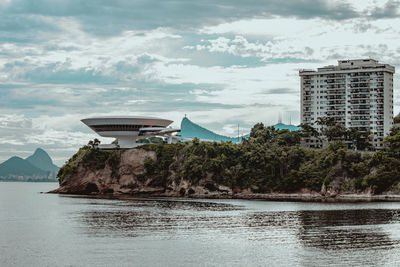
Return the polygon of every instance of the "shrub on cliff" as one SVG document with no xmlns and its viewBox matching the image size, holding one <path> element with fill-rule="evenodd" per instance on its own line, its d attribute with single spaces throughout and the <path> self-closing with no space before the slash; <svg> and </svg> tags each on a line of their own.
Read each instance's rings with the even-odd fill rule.
<svg viewBox="0 0 400 267">
<path fill-rule="evenodd" d="M 394 129 L 386 140 L 388 149 L 374 153 L 352 151 L 347 149 L 347 145 L 340 141 L 331 142 L 327 148 L 315 150 L 299 147 L 301 133 L 275 129 L 258 123 L 251 131 L 250 137 L 241 144 L 234 144 L 230 142 L 200 142 L 197 138 L 191 142 L 172 144 L 145 145 L 140 148 L 156 152 L 157 159 L 146 158 L 144 162 L 145 173 L 140 175 L 140 180 L 144 181 L 148 178 L 152 178 L 152 185 L 159 186 L 166 186 L 173 181 L 178 183 L 183 179 L 189 180 L 194 186 L 201 181 L 205 182 L 211 187 L 213 183 L 228 186 L 233 189 L 250 189 L 261 193 L 274 191 L 291 192 L 306 188 L 317 191 L 324 185 L 330 189 L 339 190 L 364 190 L 370 187 L 377 193 L 399 188 L 400 176 L 400 131 Z M 108 165 L 112 170 L 112 175 L 117 178 L 120 159 L 120 152 L 99 150 L 89 146 L 83 146 L 60 170 L 58 176 L 61 183 L 67 178 L 77 172 L 79 166 L 94 169 L 100 169 Z"/>
<path fill-rule="evenodd" d="M 60 169 L 57 175 L 60 185 L 67 178 L 72 175 L 77 173 L 80 164 L 84 167 L 89 169 L 96 170 L 103 169 L 106 165 L 110 166 L 112 173 L 112 177 L 119 177 L 118 169 L 120 161 L 120 154 L 116 151 L 110 151 L 100 150 L 96 147 L 87 145 L 80 148 L 77 153 L 72 156 Z"/>
<path fill-rule="evenodd" d="M 304 188 L 319 191 L 323 184 L 336 190 L 363 190 L 371 186 L 377 193 L 389 189 L 399 182 L 400 167 L 396 167 L 396 160 L 388 153 L 378 152 L 374 154 L 347 150 L 347 145 L 340 141 L 332 142 L 328 148 L 316 150 L 299 147 L 300 136 L 299 132 L 291 132 L 284 130 L 276 130 L 272 127 L 265 127 L 261 124 L 257 124 L 252 130 L 249 139 L 240 144 L 233 144 L 229 142 L 216 143 L 195 141 L 178 144 L 150 146 L 146 148 L 157 151 L 157 160 L 145 166 L 147 173 L 156 176 L 162 176 L 164 183 L 168 176 L 179 182 L 182 177 L 189 180 L 196 185 L 201 179 L 210 178 L 213 182 L 233 188 L 249 188 L 258 193 L 274 191 L 291 192 Z M 381 160 L 377 158 L 380 154 L 384 156 Z M 390 171 L 386 170 L 390 165 Z"/>
</svg>

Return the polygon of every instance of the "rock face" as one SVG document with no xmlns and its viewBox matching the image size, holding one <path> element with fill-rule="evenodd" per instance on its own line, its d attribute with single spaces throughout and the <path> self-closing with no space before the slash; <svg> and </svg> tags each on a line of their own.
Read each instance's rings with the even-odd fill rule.
<svg viewBox="0 0 400 267">
<path fill-rule="evenodd" d="M 72 175 L 66 176 L 64 180 L 60 183 L 60 187 L 55 192 L 61 193 L 82 194 L 105 193 L 115 193 L 117 192 L 126 193 L 137 187 L 138 183 L 137 175 L 144 173 L 144 160 L 148 157 L 155 159 L 155 152 L 138 149 L 131 149 L 129 150 L 119 151 L 120 161 L 118 166 L 119 176 L 112 175 L 112 169 L 107 163 L 104 168 L 97 169 L 89 166 L 85 166 L 84 160 L 78 158 L 77 169 Z"/>
<path fill-rule="evenodd" d="M 77 157 L 77 170 L 72 174 L 66 176 L 60 184 L 59 188 L 50 193 L 85 194 L 107 194 L 111 193 L 115 195 L 122 194 L 127 194 L 145 196 L 172 196 L 181 197 L 185 196 L 192 197 L 215 197 L 223 195 L 232 195 L 232 190 L 228 187 L 216 184 L 210 179 L 206 178 L 199 181 L 196 185 L 192 185 L 190 181 L 183 178 L 178 183 L 171 177 L 161 181 L 156 177 L 146 177 L 145 172 L 145 159 L 157 160 L 156 156 L 156 152 L 142 149 L 130 149 L 128 150 L 121 150 L 117 152 L 120 160 L 117 171 L 118 175 L 113 174 L 112 167 L 107 163 L 104 168 L 97 169 L 86 166 L 84 160 Z"/>
<path fill-rule="evenodd" d="M 306 188 L 296 193 L 273 192 L 269 193 L 255 193 L 250 189 L 231 188 L 227 186 L 219 184 L 212 180 L 212 173 L 199 180 L 194 184 L 186 177 L 177 178 L 172 171 L 166 178 L 158 174 L 148 175 L 145 168 L 147 161 L 157 161 L 157 152 L 138 148 L 126 150 L 110 151 L 91 150 L 86 148 L 80 151 L 70 159 L 68 163 L 59 171 L 60 187 L 49 193 L 85 194 L 104 195 L 102 194 L 145 196 L 183 197 L 202 198 L 233 198 L 301 201 L 326 201 L 330 202 L 341 201 L 347 202 L 368 201 L 400 201 L 400 194 L 374 195 L 371 188 L 365 192 L 340 192 L 334 188 L 323 185 L 320 192 L 314 192 Z"/>
</svg>

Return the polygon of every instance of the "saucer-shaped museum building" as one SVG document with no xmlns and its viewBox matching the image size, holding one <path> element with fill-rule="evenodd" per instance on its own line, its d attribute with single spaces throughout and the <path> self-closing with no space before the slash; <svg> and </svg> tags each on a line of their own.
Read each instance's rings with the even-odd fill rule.
<svg viewBox="0 0 400 267">
<path fill-rule="evenodd" d="M 187 141 L 197 138 L 201 141 L 212 142 L 224 142 L 241 143 L 243 139 L 249 138 L 249 134 L 233 137 L 225 136 L 217 134 L 191 121 L 186 116 L 182 120 L 180 129 L 175 129 L 168 127 L 174 121 L 159 118 L 143 117 L 101 117 L 82 119 L 81 121 L 102 137 L 112 137 L 117 139 L 119 148 L 130 148 L 147 143 L 153 143 L 152 138 L 160 139 L 164 142 L 172 143 L 180 141 Z M 279 123 L 272 126 L 278 130 L 298 131 L 301 127 Z M 117 145 L 110 144 L 106 145 L 102 144 L 98 147 L 105 149 L 114 149 Z"/>
<path fill-rule="evenodd" d="M 118 141 L 118 145 L 122 148 L 130 148 L 142 144 L 137 142 L 137 140 L 156 136 L 166 138 L 170 144 L 171 143 L 173 134 L 180 131 L 179 129 L 166 128 L 174 121 L 164 119 L 148 117 L 131 117 L 126 116 L 122 117 L 99 117 L 83 119 L 81 121 L 102 137 L 115 137 Z M 104 149 L 108 147 L 112 148 L 112 145 L 101 145 Z"/>
</svg>

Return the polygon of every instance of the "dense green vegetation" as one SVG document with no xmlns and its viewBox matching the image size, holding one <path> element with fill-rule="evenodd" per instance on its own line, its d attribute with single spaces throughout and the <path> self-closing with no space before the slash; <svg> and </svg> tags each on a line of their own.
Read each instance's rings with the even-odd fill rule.
<svg viewBox="0 0 400 267">
<path fill-rule="evenodd" d="M 272 127 L 265 127 L 261 124 L 256 124 L 251 131 L 250 138 L 237 145 L 229 142 L 221 143 L 200 142 L 196 139 L 192 142 L 174 144 L 150 145 L 142 146 L 148 150 L 154 150 L 157 154 L 157 161 L 148 158 L 145 164 L 146 172 L 145 176 L 158 177 L 161 184 L 166 184 L 168 176 L 178 182 L 181 178 L 189 179 L 193 184 L 197 184 L 201 179 L 208 178 L 214 183 L 228 186 L 234 189 L 244 189 L 249 188 L 254 192 L 293 192 L 304 188 L 319 191 L 324 183 L 329 189 L 347 191 L 362 191 L 370 188 L 378 193 L 392 189 L 396 190 L 400 179 L 400 130 L 394 128 L 387 140 L 387 149 L 377 152 L 359 152 L 348 149 L 348 145 L 341 140 L 332 139 L 328 147 L 323 149 L 308 149 L 300 147 L 300 139 L 308 133 L 306 128 L 299 132 L 290 132 L 286 130 L 276 130 Z"/>
<path fill-rule="evenodd" d="M 372 131 L 362 131 L 357 128 L 346 129 L 343 122 L 337 121 L 335 117 L 319 117 L 315 123 L 321 128 L 320 132 L 311 126 L 307 124 L 301 124 L 302 132 L 302 137 L 307 138 L 312 138 L 317 139 L 320 141 L 317 145 L 320 149 L 322 145 L 321 141 L 326 142 L 331 142 L 340 141 L 347 144 L 348 148 L 362 151 L 369 150 L 373 149 L 371 142 L 373 138 Z"/>
<path fill-rule="evenodd" d="M 327 135 L 331 134 L 329 145 L 322 149 L 308 149 L 300 146 L 301 139 L 308 136 L 319 136 L 312 127 L 303 126 L 302 131 L 292 132 L 285 130 L 277 130 L 272 127 L 266 127 L 260 123 L 255 125 L 252 129 L 249 138 L 240 144 L 208 142 L 199 142 L 198 138 L 190 142 L 171 144 L 148 144 L 141 146 L 142 149 L 156 151 L 157 161 L 147 157 L 144 163 L 145 172 L 137 178 L 142 181 L 152 177 L 150 186 L 167 186 L 174 181 L 178 183 L 183 179 L 189 180 L 193 185 L 201 183 L 210 189 L 217 184 L 228 186 L 237 192 L 245 188 L 257 193 L 276 192 L 292 192 L 304 189 L 320 191 L 324 184 L 329 190 L 346 191 L 360 191 L 372 189 L 376 194 L 391 190 L 400 192 L 400 128 L 393 128 L 389 136 L 385 139 L 386 148 L 377 152 L 357 151 L 351 149 L 347 140 L 349 132 L 337 125 L 326 122 L 323 130 Z M 108 165 L 112 170 L 112 176 L 119 177 L 118 169 L 120 160 L 120 151 L 105 151 L 97 149 L 97 142 L 91 142 L 82 148 L 60 169 L 58 176 L 61 183 L 65 178 L 77 172 L 79 164 L 92 169 L 101 169 Z M 352 130 L 353 137 L 360 136 L 359 132 Z M 364 137 L 360 137 L 360 143 L 365 141 Z"/>
<path fill-rule="evenodd" d="M 119 177 L 119 173 L 118 169 L 120 160 L 120 156 L 118 151 L 107 151 L 98 149 L 96 143 L 96 138 L 95 141 L 90 141 L 87 145 L 80 148 L 78 152 L 71 157 L 60 169 L 57 176 L 61 185 L 65 178 L 78 172 L 78 165 L 82 164 L 84 168 L 88 168 L 94 170 L 104 169 L 107 164 L 111 169 L 113 177 Z"/>
</svg>

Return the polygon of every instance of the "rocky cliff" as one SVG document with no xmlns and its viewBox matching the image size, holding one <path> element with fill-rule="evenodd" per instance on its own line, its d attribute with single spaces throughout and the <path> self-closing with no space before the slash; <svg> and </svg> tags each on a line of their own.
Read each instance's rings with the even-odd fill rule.
<svg viewBox="0 0 400 267">
<path fill-rule="evenodd" d="M 115 195 L 121 194 L 161 196 L 184 196 L 201 197 L 225 195 L 231 195 L 233 192 L 229 187 L 215 184 L 211 179 L 202 179 L 195 185 L 187 179 L 182 179 L 177 183 L 172 174 L 166 179 L 162 179 L 158 176 L 146 175 L 145 163 L 150 160 L 157 161 L 156 152 L 143 149 L 128 149 L 130 150 L 110 151 L 98 151 L 94 152 L 89 150 L 82 152 L 78 152 L 63 168 L 69 165 L 73 167 L 65 174 L 61 173 L 62 179 L 60 182 L 60 187 L 51 193 L 84 194 L 105 194 L 112 193 Z M 105 164 L 101 166 L 91 163 L 89 153 L 95 153 L 97 158 L 100 155 L 106 155 L 100 158 L 105 158 Z M 119 160 L 118 166 L 113 166 L 108 158 L 116 156 Z"/>
<path fill-rule="evenodd" d="M 166 151 L 160 152 L 161 146 L 151 149 L 139 148 L 126 150 L 106 151 L 86 147 L 81 148 L 59 171 L 60 187 L 51 193 L 86 194 L 103 195 L 107 194 L 132 196 L 159 196 L 205 198 L 234 198 L 280 200 L 321 201 L 387 201 L 400 200 L 400 196 L 388 193 L 375 196 L 371 187 L 363 191 L 343 190 L 343 184 L 348 184 L 349 180 L 339 161 L 331 170 L 336 178 L 326 187 L 324 183 L 319 191 L 303 188 L 294 192 L 275 191 L 259 192 L 250 187 L 228 186 L 230 179 L 223 181 L 215 178 L 214 174 L 209 172 L 195 179 L 196 167 L 190 167 L 193 172 L 190 176 L 184 177 L 186 172 L 182 172 L 182 166 L 189 162 L 181 154 L 174 152 L 174 156 L 168 157 L 171 161 L 163 162 L 161 158 L 157 158 L 157 153 L 167 155 L 171 152 Z M 169 167 L 167 172 L 162 172 L 163 164 Z"/>
</svg>

